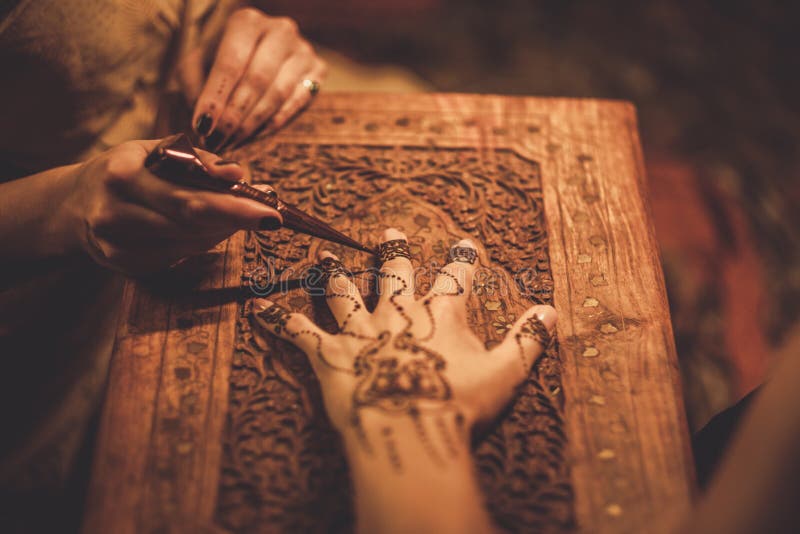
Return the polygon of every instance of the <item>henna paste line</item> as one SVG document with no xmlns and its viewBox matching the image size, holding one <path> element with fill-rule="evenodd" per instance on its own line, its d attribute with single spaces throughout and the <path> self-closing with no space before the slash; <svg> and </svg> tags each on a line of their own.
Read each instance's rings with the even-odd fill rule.
<svg viewBox="0 0 800 534">
<path fill-rule="evenodd" d="M 429 456 L 434 463 L 441 467 L 445 466 L 445 463 L 431 442 L 423 423 L 419 411 L 415 406 L 408 409 L 408 414 L 411 418 L 420 441 Z"/>
<path fill-rule="evenodd" d="M 293 340 L 304 334 L 310 335 L 316 339 L 316 354 L 321 362 L 332 369 L 349 374 L 354 375 L 355 373 L 350 369 L 336 365 L 327 359 L 322 350 L 322 337 L 316 332 L 306 329 L 296 332 L 290 331 L 287 327 L 287 323 L 292 314 L 287 309 L 277 304 L 274 304 L 257 314 L 268 324 L 273 325 L 274 334 L 279 335 L 282 331 Z"/>
<path fill-rule="evenodd" d="M 367 435 L 361 422 L 360 417 L 356 411 L 354 411 L 351 416 L 351 425 L 355 431 L 358 439 L 364 451 L 373 456 L 374 452 L 370 443 Z"/>
<path fill-rule="evenodd" d="M 445 421 L 440 415 L 435 418 L 435 423 L 444 443 L 445 447 L 452 458 L 458 457 L 458 451 L 448 428 Z"/>
<path fill-rule="evenodd" d="M 523 371 L 526 375 L 529 371 L 530 366 L 525 356 L 525 352 L 522 343 L 522 338 L 525 337 L 532 339 L 541 345 L 544 351 L 548 348 L 552 341 L 551 335 L 546 326 L 537 316 L 534 315 L 526 319 L 519 333 L 515 334 L 515 340 L 519 350 L 520 357 L 523 367 Z"/>
<path fill-rule="evenodd" d="M 349 300 L 353 305 L 352 309 L 348 312 L 344 319 L 339 327 L 339 333 L 343 333 L 346 329 L 348 323 L 354 314 L 356 312 L 361 309 L 362 306 L 353 295 L 338 293 L 330 293 L 325 295 L 325 299 L 328 300 L 335 298 L 339 298 Z"/>
<path fill-rule="evenodd" d="M 389 460 L 395 472 L 402 473 L 402 462 L 392 435 L 392 431 L 390 427 L 383 427 L 382 432 L 385 439 L 385 443 Z"/>
</svg>

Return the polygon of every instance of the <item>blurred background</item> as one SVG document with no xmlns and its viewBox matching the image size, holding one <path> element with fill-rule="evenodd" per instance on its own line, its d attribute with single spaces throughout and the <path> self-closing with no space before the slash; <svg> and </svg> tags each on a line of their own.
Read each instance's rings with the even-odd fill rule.
<svg viewBox="0 0 800 534">
<path fill-rule="evenodd" d="M 625 99 L 637 105 L 650 186 L 652 207 L 666 275 L 690 424 L 693 430 L 763 381 L 772 360 L 782 351 L 800 351 L 800 208 L 800 158 L 797 151 L 800 132 L 797 23 L 800 7 L 775 0 L 614 1 L 428 0 L 272 0 L 264 2 L 266 12 L 291 16 L 323 51 L 333 68 L 325 90 L 422 90 Z"/>
</svg>

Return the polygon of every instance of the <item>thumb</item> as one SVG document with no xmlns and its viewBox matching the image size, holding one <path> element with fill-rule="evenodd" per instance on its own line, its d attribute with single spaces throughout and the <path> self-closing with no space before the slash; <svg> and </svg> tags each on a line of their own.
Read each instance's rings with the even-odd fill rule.
<svg viewBox="0 0 800 534">
<path fill-rule="evenodd" d="M 217 155 L 201 149 L 194 148 L 203 163 L 211 174 L 234 182 L 241 180 L 244 176 L 244 170 L 240 163 L 234 160 L 224 159 Z"/>
<path fill-rule="evenodd" d="M 552 306 L 542 305 L 537 305 L 526 310 L 510 329 L 502 343 L 492 350 L 496 358 L 505 359 L 517 359 L 524 373 L 520 381 L 526 376 L 531 366 L 538 356 L 550 345 L 557 320 L 557 312 Z"/>
<path fill-rule="evenodd" d="M 512 399 L 516 387 L 528 377 L 532 365 L 551 342 L 557 317 L 556 311 L 552 306 L 538 305 L 527 309 L 510 329 L 502 343 L 489 352 L 488 359 L 492 377 L 485 390 L 486 394 L 479 418 L 490 420 Z"/>
</svg>

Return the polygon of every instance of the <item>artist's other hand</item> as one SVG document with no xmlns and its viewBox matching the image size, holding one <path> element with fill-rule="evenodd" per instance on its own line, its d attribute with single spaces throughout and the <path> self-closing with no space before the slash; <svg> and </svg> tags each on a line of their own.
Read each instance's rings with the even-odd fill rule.
<svg viewBox="0 0 800 534">
<path fill-rule="evenodd" d="M 292 313 L 261 298 L 254 303 L 254 320 L 262 329 L 294 344 L 306 353 L 321 383 L 326 406 L 333 424 L 344 434 L 363 431 L 375 421 L 382 425 L 389 421 L 417 419 L 434 434 L 433 419 L 442 416 L 455 434 L 457 425 L 462 433 L 474 423 L 493 419 L 513 396 L 515 386 L 525 379 L 532 364 L 549 341 L 556 319 L 555 310 L 549 306 L 534 306 L 527 310 L 510 330 L 503 342 L 490 351 L 468 326 L 466 308 L 477 260 L 476 245 L 465 239 L 451 249 L 450 262 L 439 271 L 429 293 L 420 299 L 415 298 L 414 278 L 405 235 L 391 228 L 382 235 L 381 256 L 382 263 L 378 280 L 379 301 L 372 314 L 366 309 L 358 290 L 346 273 L 346 268 L 331 253 L 321 252 L 319 268 L 324 275 L 326 300 L 341 329 L 337 334 L 328 334 L 302 314 Z"/>
<path fill-rule="evenodd" d="M 214 152 L 225 144 L 231 144 L 247 138 L 263 125 L 271 132 L 278 129 L 310 102 L 312 94 L 302 83 L 307 79 L 320 82 L 325 78 L 327 68 L 325 62 L 316 55 L 310 43 L 301 36 L 294 21 L 284 17 L 271 17 L 254 8 L 245 8 L 234 11 L 227 23 L 213 65 L 195 106 L 193 123 L 198 134 L 205 138 L 206 148 Z"/>
<path fill-rule="evenodd" d="M 177 186 L 150 173 L 143 166 L 146 156 L 160 141 L 154 140 L 123 143 L 76 167 L 72 172 L 70 188 L 65 200 L 59 207 L 59 224 L 74 228 L 73 239 L 99 264 L 129 274 L 144 274 L 165 268 L 185 257 L 206 251 L 239 229 L 254 228 L 280 220 L 280 215 L 273 209 L 247 199 Z M 204 162 L 213 174 L 233 181 L 241 179 L 243 171 L 235 162 L 227 162 L 210 153 L 198 151 Z"/>
</svg>

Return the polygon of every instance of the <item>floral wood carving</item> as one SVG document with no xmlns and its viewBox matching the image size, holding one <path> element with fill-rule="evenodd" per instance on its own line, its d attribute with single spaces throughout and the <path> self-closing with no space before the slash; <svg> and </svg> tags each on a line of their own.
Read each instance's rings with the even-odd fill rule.
<svg viewBox="0 0 800 534">
<path fill-rule="evenodd" d="M 284 143 L 258 153 L 259 143 L 246 148 L 238 157 L 249 160 L 253 182 L 270 182 L 286 200 L 328 221 L 358 239 L 372 244 L 385 226 L 396 226 L 408 235 L 416 267 L 446 263 L 449 246 L 467 235 L 484 244 L 469 306 L 470 326 L 491 345 L 498 343 L 519 314 L 532 303 L 552 303 L 552 289 L 538 164 L 504 148 L 486 151 L 401 146 L 378 146 Z M 347 468 L 338 437 L 326 420 L 315 378 L 302 353 L 287 344 L 271 339 L 266 344 L 251 333 L 248 303 L 240 311 L 230 382 L 230 397 L 216 514 L 217 524 L 237 532 L 268 531 L 352 531 L 353 514 Z M 560 372 L 556 343 L 536 362 L 527 381 L 520 387 L 515 404 L 490 431 L 477 439 L 474 449 L 481 483 L 496 523 L 511 531 L 563 531 L 573 527 L 573 504 L 566 459 Z M 246 239 L 242 282 L 255 292 L 267 293 L 282 280 L 287 288 L 302 275 L 322 246 L 336 253 L 356 274 L 373 266 L 365 255 L 283 230 L 270 233 L 250 233 Z M 326 309 L 301 289 L 271 294 L 271 300 L 309 315 L 331 330 L 336 326 Z M 356 277 L 369 307 L 374 289 L 368 276 Z M 418 292 L 427 291 L 431 279 L 422 271 L 417 278 Z"/>
</svg>

